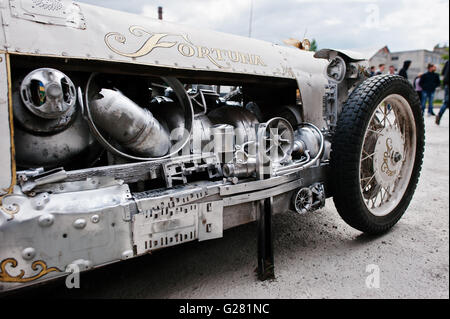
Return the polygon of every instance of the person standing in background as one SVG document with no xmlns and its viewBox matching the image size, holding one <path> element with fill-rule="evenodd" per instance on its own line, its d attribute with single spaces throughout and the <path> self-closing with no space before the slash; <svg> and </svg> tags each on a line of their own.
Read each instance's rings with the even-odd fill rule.
<svg viewBox="0 0 450 319">
<path fill-rule="evenodd" d="M 423 95 L 422 97 L 422 87 L 420 85 L 420 79 L 423 73 L 419 73 L 417 77 L 414 80 L 413 84 L 414 88 L 418 95 L 420 100 L 422 106 Z"/>
<path fill-rule="evenodd" d="M 436 117 L 436 124 L 439 125 L 442 117 L 444 113 L 447 109 L 448 108 L 449 92 L 449 62 L 447 59 L 447 61 L 442 72 L 443 78 L 445 96 L 444 98 L 444 102 L 437 116 Z"/>
<path fill-rule="evenodd" d="M 405 62 L 404 60 L 403 68 L 399 71 L 399 75 L 405 78 L 406 79 L 408 79 L 407 71 L 409 68 L 411 64 L 411 61 L 410 60 L 406 60 Z"/>
<path fill-rule="evenodd" d="M 390 66 L 389 67 L 389 74 L 391 75 L 395 75 L 396 73 L 395 67 L 392 65 Z"/>
<path fill-rule="evenodd" d="M 435 73 L 437 67 L 433 64 L 428 64 L 427 69 L 429 70 L 421 76 L 419 83 L 422 88 L 422 94 L 423 98 L 422 103 L 422 112 L 424 115 L 426 106 L 428 100 L 428 114 L 434 116 L 435 114 L 433 110 L 433 102 L 436 88 L 440 86 L 440 80 L 439 75 Z"/>
<path fill-rule="evenodd" d="M 378 72 L 377 70 L 376 75 L 380 75 L 384 73 L 385 68 L 385 64 L 380 64 L 379 67 Z"/>
<path fill-rule="evenodd" d="M 373 77 L 375 75 L 376 69 L 375 71 L 375 66 L 371 66 L 370 69 L 370 77 Z"/>
</svg>

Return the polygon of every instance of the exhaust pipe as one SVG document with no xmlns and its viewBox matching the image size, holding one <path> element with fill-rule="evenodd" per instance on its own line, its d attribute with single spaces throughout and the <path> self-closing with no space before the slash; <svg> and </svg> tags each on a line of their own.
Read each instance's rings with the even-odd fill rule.
<svg viewBox="0 0 450 319">
<path fill-rule="evenodd" d="M 169 152 L 171 145 L 169 133 L 148 110 L 140 107 L 117 90 L 107 89 L 103 88 L 90 99 L 91 110 L 91 114 L 94 121 L 100 128 L 106 132 L 117 142 L 122 146 L 136 154 L 143 156 L 154 157 L 160 157 L 165 155 Z"/>
</svg>

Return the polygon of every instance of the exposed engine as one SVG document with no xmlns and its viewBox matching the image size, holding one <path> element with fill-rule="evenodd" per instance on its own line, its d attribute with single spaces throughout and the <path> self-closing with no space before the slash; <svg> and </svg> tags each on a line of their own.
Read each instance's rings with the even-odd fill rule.
<svg viewBox="0 0 450 319">
<path fill-rule="evenodd" d="M 264 170 L 263 174 L 272 176 L 289 174 L 312 165 L 326 155 L 326 143 L 321 131 L 312 124 L 302 123 L 300 105 L 292 105 L 263 112 L 255 101 L 246 101 L 241 87 L 233 87 L 226 94 L 220 93 L 218 86 L 195 85 L 181 84 L 176 78 L 157 78 L 142 82 L 129 77 L 92 74 L 87 80 L 80 76 L 71 79 L 64 73 L 54 69 L 44 68 L 35 70 L 16 80 L 14 98 L 14 116 L 17 126 L 15 137 L 18 165 L 21 169 L 38 168 L 50 169 L 61 167 L 68 169 L 170 159 L 164 166 L 164 179 L 168 187 L 178 183 L 185 183 L 197 173 L 208 173 L 208 179 L 226 178 L 235 183 L 240 179 L 256 177 Z"/>
</svg>

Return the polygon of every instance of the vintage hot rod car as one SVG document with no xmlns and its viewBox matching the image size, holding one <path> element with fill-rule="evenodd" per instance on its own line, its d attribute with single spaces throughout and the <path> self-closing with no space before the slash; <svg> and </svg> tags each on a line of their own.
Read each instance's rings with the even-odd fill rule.
<svg viewBox="0 0 450 319">
<path fill-rule="evenodd" d="M 0 290 L 4 291 L 67 275 L 75 265 L 82 271 L 145 254 L 162 248 L 196 240 L 203 241 L 222 237 L 225 229 L 257 220 L 259 277 L 263 279 L 274 276 L 271 218 L 273 213 L 285 211 L 302 214 L 323 208 L 326 198 L 333 197 L 338 212 L 348 224 L 363 232 L 377 234 L 385 232 L 398 222 L 410 203 L 419 178 L 424 148 L 424 127 L 417 94 L 408 82 L 401 77 L 388 75 L 368 78 L 366 60 L 357 53 L 328 49 L 316 53 L 223 33 L 193 29 L 175 24 L 65 0 L 0 0 Z"/>
</svg>

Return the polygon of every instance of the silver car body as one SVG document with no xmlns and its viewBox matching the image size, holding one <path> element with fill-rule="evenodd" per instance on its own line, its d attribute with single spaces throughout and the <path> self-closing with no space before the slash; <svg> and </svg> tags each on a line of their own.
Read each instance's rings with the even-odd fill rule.
<svg viewBox="0 0 450 319">
<path fill-rule="evenodd" d="M 153 250 L 197 239 L 204 240 L 222 237 L 224 229 L 255 220 L 256 201 L 272 196 L 279 210 L 288 209 L 284 194 L 317 181 L 325 181 L 325 171 L 318 165 L 310 172 L 275 176 L 269 180 L 244 182 L 235 184 L 228 181 L 200 182 L 148 194 L 140 197 L 132 195 L 125 179 L 110 175 L 106 169 L 103 176 L 91 176 L 84 171 L 68 172 L 68 178 L 45 185 L 33 196 L 25 195 L 17 180 L 15 163 L 14 127 L 12 109 L 11 57 L 21 56 L 66 59 L 70 64 L 77 61 L 106 62 L 118 69 L 126 65 L 191 72 L 211 73 L 214 77 L 267 77 L 273 79 L 297 81 L 306 120 L 324 131 L 328 128 L 324 116 L 324 97 L 330 80 L 326 72 L 331 57 L 342 54 L 334 50 L 321 51 L 315 59 L 314 53 L 281 46 L 258 40 L 212 31 L 198 29 L 71 1 L 0 0 L 0 153 L 0 194 L 2 198 L 0 209 L 0 290 L 8 290 L 67 274 L 71 265 L 77 265 L 82 271 L 143 254 Z M 344 52 L 348 62 L 363 66 L 365 61 L 357 54 Z M 125 168 L 132 171 L 142 163 Z"/>
</svg>

